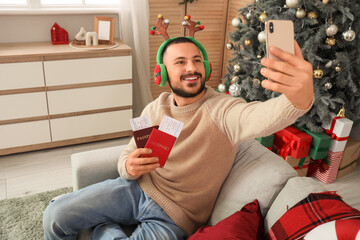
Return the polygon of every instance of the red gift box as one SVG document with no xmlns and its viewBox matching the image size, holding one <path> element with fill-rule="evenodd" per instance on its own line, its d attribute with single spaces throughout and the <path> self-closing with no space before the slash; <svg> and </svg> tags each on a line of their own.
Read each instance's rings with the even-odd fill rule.
<svg viewBox="0 0 360 240">
<path fill-rule="evenodd" d="M 293 126 L 290 126 L 274 134 L 274 147 L 276 150 L 275 152 L 285 159 L 289 155 L 296 159 L 300 159 L 308 156 L 309 151 L 311 145 L 312 137 L 304 132 Z"/>
</svg>

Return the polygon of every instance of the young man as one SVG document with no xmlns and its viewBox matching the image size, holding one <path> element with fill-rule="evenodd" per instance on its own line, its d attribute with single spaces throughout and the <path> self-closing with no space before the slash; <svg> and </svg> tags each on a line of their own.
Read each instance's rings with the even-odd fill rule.
<svg viewBox="0 0 360 240">
<path fill-rule="evenodd" d="M 272 134 L 295 122 L 297 118 L 310 109 L 313 99 L 312 66 L 303 59 L 299 46 L 295 43 L 295 56 L 275 48 L 271 49 L 272 53 L 283 61 L 278 61 L 264 58 L 261 63 L 265 67 L 261 71 L 262 75 L 272 80 L 264 80 L 262 84 L 264 88 L 282 93 L 279 97 L 263 102 L 247 103 L 241 99 L 218 93 L 205 85 L 205 72 L 201 52 L 191 40 L 186 38 L 177 38 L 168 44 L 163 55 L 163 62 L 167 70 L 171 93 L 164 93 L 146 107 L 142 114 L 148 116 L 153 124 L 159 124 L 163 116 L 167 115 L 184 123 L 183 129 L 164 167 L 160 168 L 156 157 L 140 157 L 144 154 L 151 153 L 151 149 L 137 149 L 133 138 L 120 157 L 118 167 L 120 178 L 103 182 L 64 196 L 49 205 L 44 214 L 45 239 L 75 239 L 78 231 L 84 228 L 95 227 L 92 233 L 92 239 L 127 239 L 119 224 L 140 224 L 129 239 L 183 239 L 195 232 L 198 228 L 206 223 L 212 211 L 219 191 L 232 166 L 238 146 L 244 140 Z"/>
</svg>

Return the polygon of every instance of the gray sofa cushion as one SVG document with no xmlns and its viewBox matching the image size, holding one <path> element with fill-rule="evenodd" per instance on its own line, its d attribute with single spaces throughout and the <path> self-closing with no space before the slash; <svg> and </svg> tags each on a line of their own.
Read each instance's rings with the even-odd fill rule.
<svg viewBox="0 0 360 240">
<path fill-rule="evenodd" d="M 255 140 L 249 140 L 241 143 L 232 169 L 221 189 L 212 214 L 209 220 L 209 224 L 213 225 L 237 211 L 238 211 L 246 204 L 253 201 L 254 199 L 258 199 L 260 206 L 262 215 L 265 216 L 268 210 L 279 192 L 285 185 L 289 178 L 297 176 L 296 171 L 287 163 L 281 158 L 263 146 Z"/>
<path fill-rule="evenodd" d="M 325 187 L 318 181 L 312 178 L 306 177 L 294 177 L 296 178 L 289 179 L 285 186 L 281 191 L 271 206 L 268 212 L 264 221 L 265 233 L 270 229 L 273 225 L 286 211 L 305 198 L 311 193 L 317 193 L 327 191 Z"/>
</svg>

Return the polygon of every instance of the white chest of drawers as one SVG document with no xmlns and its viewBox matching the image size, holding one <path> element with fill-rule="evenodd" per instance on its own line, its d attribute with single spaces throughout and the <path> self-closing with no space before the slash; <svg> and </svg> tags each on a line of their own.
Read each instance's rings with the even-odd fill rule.
<svg viewBox="0 0 360 240">
<path fill-rule="evenodd" d="M 0 44 L 0 155 L 68 145 L 132 135 L 129 120 L 132 116 L 132 65 L 131 48 L 123 43 L 119 42 L 119 47 L 103 50 L 82 50 L 74 49 L 66 45 L 51 45 L 51 43 L 34 43 Z"/>
</svg>

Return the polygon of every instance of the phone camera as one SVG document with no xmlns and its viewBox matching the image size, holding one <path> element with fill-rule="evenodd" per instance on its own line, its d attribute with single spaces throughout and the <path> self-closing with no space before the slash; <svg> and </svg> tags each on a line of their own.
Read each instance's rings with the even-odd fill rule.
<svg viewBox="0 0 360 240">
<path fill-rule="evenodd" d="M 274 31 L 273 21 L 272 23 L 271 21 L 269 25 L 270 31 L 270 33 L 273 33 Z"/>
</svg>

